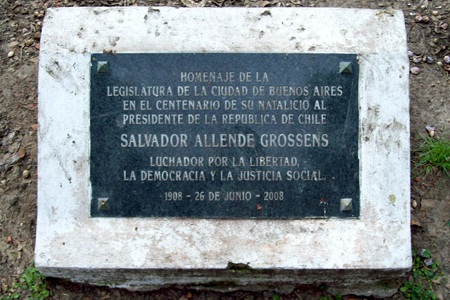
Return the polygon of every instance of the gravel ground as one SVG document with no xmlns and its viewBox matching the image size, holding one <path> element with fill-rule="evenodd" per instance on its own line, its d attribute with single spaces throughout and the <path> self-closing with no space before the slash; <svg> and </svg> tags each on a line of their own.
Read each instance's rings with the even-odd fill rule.
<svg viewBox="0 0 450 300">
<path fill-rule="evenodd" d="M 24 274 L 31 274 L 25 268 L 32 268 L 36 218 L 37 142 L 36 136 L 38 107 L 37 88 L 37 72 L 40 32 L 47 7 L 152 5 L 157 6 L 245 6 L 250 7 L 293 6 L 342 7 L 388 9 L 400 9 L 404 11 L 411 59 L 411 72 L 410 76 L 412 167 L 417 156 L 415 151 L 429 132 L 425 126 L 433 126 L 437 137 L 450 133 L 450 87 L 449 83 L 450 61 L 449 39 L 450 3 L 445 0 L 422 1 L 386 0 L 377 1 L 371 0 L 271 1 L 189 0 L 174 1 L 94 0 L 74 1 L 0 0 L 0 204 L 0 265 L 1 299 L 28 299 L 31 295 L 29 289 L 23 289 L 16 284 Z M 429 282 L 437 299 L 450 299 L 450 284 L 448 278 L 450 270 L 450 179 L 434 173 L 427 177 L 417 176 L 412 181 L 412 247 L 419 253 L 423 249 L 429 250 L 445 274 Z M 47 299 L 244 299 L 336 299 L 318 286 L 302 287 L 287 295 L 279 295 L 273 291 L 221 293 L 217 292 L 174 289 L 164 289 L 152 292 L 142 293 L 76 284 L 55 279 L 47 279 L 47 287 L 40 286 L 40 291 L 49 290 L 50 295 Z M 398 282 L 399 288 L 408 280 L 414 280 L 411 272 Z M 389 299 L 407 299 L 403 293 L 399 292 Z M 363 299 L 367 298 L 348 295 L 341 299 Z M 422 288 L 429 288 L 427 283 Z"/>
</svg>

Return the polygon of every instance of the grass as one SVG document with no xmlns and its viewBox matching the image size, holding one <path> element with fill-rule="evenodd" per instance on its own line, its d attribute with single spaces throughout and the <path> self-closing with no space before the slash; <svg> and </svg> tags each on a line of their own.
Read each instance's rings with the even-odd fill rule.
<svg viewBox="0 0 450 300">
<path fill-rule="evenodd" d="M 443 276 L 443 272 L 440 267 L 438 262 L 432 260 L 432 256 L 429 250 L 422 250 L 419 256 L 414 250 L 413 253 L 413 276 L 412 280 L 406 281 L 400 289 L 407 299 L 414 300 L 432 300 L 436 299 L 436 295 L 434 293 L 432 280 L 437 280 L 441 276 Z"/>
<path fill-rule="evenodd" d="M 338 294 L 334 297 L 330 295 L 325 295 L 328 294 L 326 291 L 328 287 L 327 286 L 326 284 L 321 284 L 319 287 L 320 290 L 322 291 L 323 295 L 319 300 L 341 300 L 342 298 L 340 294 Z"/>
<path fill-rule="evenodd" d="M 14 283 L 13 289 L 7 292 L 9 294 L 1 297 L 0 300 L 7 300 L 18 299 L 22 296 L 17 292 L 20 287 L 28 296 L 27 300 L 42 300 L 50 296 L 50 292 L 48 288 L 46 283 L 45 278 L 37 269 L 33 267 L 34 268 L 26 268 L 24 274 L 20 277 L 19 282 Z"/>
<path fill-rule="evenodd" d="M 439 137 L 433 137 L 427 136 L 424 140 L 422 144 L 416 152 L 418 153 L 416 168 L 421 171 L 414 175 L 414 177 L 425 173 L 425 177 L 431 173 L 435 172 L 445 174 L 450 177 L 450 139 L 443 136 Z"/>
<path fill-rule="evenodd" d="M 36 268 L 27 268 L 24 273 L 21 277 L 19 281 L 22 289 L 27 290 L 28 289 L 31 294 L 33 299 L 39 300 L 47 298 L 50 294 L 46 284 L 45 277 L 41 274 L 39 272 Z"/>
</svg>

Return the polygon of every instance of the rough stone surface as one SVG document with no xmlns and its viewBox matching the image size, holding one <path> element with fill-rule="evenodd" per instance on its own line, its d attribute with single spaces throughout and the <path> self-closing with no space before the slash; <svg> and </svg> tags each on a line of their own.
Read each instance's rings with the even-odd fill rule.
<svg viewBox="0 0 450 300">
<path fill-rule="evenodd" d="M 356 295 L 368 297 L 387 298 L 391 297 L 398 292 L 397 285 L 395 284 L 384 283 L 380 284 L 348 285 L 350 286 L 340 285 L 327 289 L 327 292 L 335 296 L 340 295 L 347 295 L 351 294 Z"/>
<path fill-rule="evenodd" d="M 76 281 L 138 289 L 152 289 L 170 285 L 186 285 L 230 289 L 258 284 L 290 284 L 326 282 L 345 283 L 382 281 L 398 277 L 411 267 L 409 202 L 410 190 L 408 63 L 403 15 L 400 11 L 386 11 L 330 8 L 254 9 L 235 8 L 213 9 L 198 8 L 192 9 L 130 7 L 126 8 L 91 8 L 49 9 L 44 24 L 40 47 L 39 84 L 39 147 L 38 214 L 35 265 L 44 275 L 61 277 Z M 359 219 L 299 220 L 230 220 L 143 218 L 89 218 L 90 197 L 89 168 L 89 53 L 100 53 L 104 51 L 129 52 L 266 52 L 358 53 L 360 63 L 359 99 L 360 113 L 360 137 L 359 144 L 360 166 L 361 212 Z M 239 269 L 227 268 L 229 262 L 247 264 L 249 268 Z"/>
</svg>

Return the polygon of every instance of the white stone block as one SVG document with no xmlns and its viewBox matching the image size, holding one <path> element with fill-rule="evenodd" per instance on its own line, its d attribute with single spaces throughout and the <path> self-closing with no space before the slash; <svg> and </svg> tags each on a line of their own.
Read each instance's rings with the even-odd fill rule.
<svg viewBox="0 0 450 300">
<path fill-rule="evenodd" d="M 48 10 L 42 31 L 39 70 L 38 216 L 35 266 L 46 276 L 63 277 L 74 281 L 138 289 L 150 289 L 170 285 L 208 286 L 213 288 L 278 284 L 342 283 L 375 282 L 399 277 L 411 267 L 410 222 L 410 169 L 408 63 L 403 13 L 398 11 L 327 8 L 166 8 L 127 7 L 123 8 L 60 8 Z M 171 218 L 90 218 L 89 139 L 90 54 L 105 51 L 121 53 L 235 52 L 278 53 L 357 53 L 360 64 L 359 95 L 360 219 L 236 220 Z M 249 268 L 242 270 L 227 267 L 247 263 Z"/>
</svg>

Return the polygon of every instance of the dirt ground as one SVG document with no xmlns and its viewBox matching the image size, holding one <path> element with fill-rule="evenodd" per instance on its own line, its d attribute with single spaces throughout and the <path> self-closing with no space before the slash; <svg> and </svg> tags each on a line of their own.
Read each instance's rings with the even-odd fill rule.
<svg viewBox="0 0 450 300">
<path fill-rule="evenodd" d="M 437 136 L 450 133 L 450 56 L 449 44 L 450 2 L 446 0 L 321 0 L 317 1 L 303 0 L 277 1 L 233 0 L 176 0 L 158 1 L 112 0 L 84 0 L 80 1 L 66 0 L 0 0 L 0 243 L 0 267 L 1 299 L 27 299 L 30 292 L 13 286 L 24 273 L 25 268 L 32 267 L 35 238 L 37 179 L 37 122 L 38 106 L 37 73 L 40 33 L 46 9 L 51 7 L 92 6 L 164 5 L 169 6 L 266 6 L 341 7 L 387 9 L 391 8 L 404 10 L 408 42 L 411 57 L 410 96 L 412 169 L 414 169 L 415 150 L 428 133 L 426 126 L 435 126 Z M 446 277 L 450 276 L 450 179 L 433 174 L 427 177 L 419 176 L 413 178 L 411 188 L 412 246 L 418 253 L 423 249 L 431 250 L 434 261 L 438 261 Z M 76 284 L 55 279 L 48 279 L 48 289 L 52 291 L 49 299 L 244 299 L 335 299 L 318 287 L 301 288 L 288 295 L 279 295 L 273 291 L 220 293 L 207 291 L 168 289 L 145 293 L 134 293 L 122 290 Z M 450 285 L 448 277 L 432 281 L 436 299 L 450 299 Z M 407 299 L 403 293 L 399 292 L 389 299 Z M 366 297 L 344 296 L 341 299 L 375 299 Z M 398 287 L 412 276 L 410 272 L 398 283 Z"/>
</svg>

